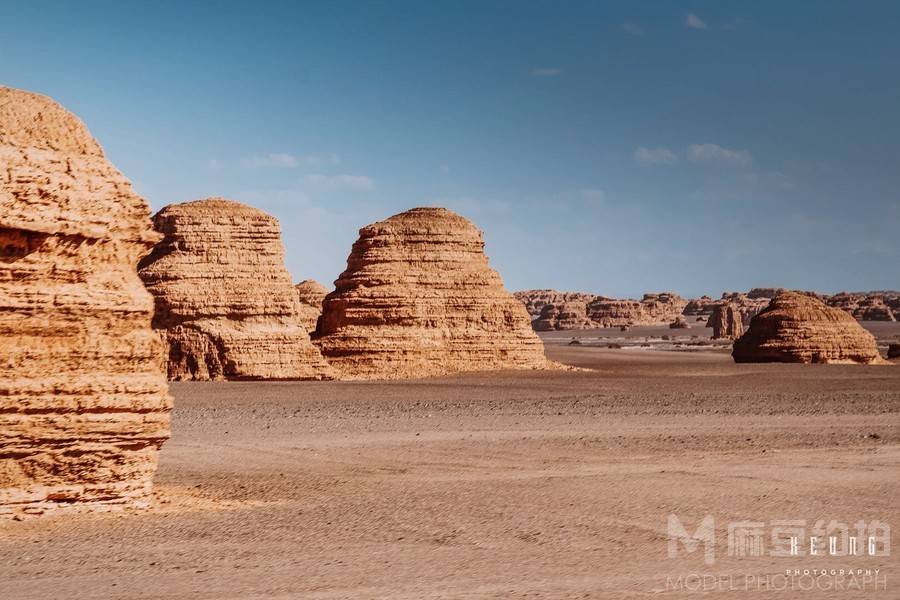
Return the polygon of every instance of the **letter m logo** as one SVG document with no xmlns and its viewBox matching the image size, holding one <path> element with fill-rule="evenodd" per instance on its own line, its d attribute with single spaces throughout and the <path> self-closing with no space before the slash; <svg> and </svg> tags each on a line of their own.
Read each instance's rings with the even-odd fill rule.
<svg viewBox="0 0 900 600">
<path fill-rule="evenodd" d="M 702 542 L 704 546 L 704 562 L 709 565 L 713 564 L 715 559 L 715 530 L 714 519 L 713 515 L 707 515 L 701 522 L 693 534 L 690 535 L 676 515 L 670 514 L 668 518 L 668 558 L 675 558 L 678 554 L 678 545 L 680 541 L 688 553 L 695 552 Z"/>
</svg>

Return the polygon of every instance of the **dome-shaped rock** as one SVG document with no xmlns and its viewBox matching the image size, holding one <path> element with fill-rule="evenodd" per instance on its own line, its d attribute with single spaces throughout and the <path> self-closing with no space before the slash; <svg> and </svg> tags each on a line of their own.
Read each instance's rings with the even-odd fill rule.
<svg viewBox="0 0 900 600">
<path fill-rule="evenodd" d="M 857 363 L 869 364 L 882 362 L 874 337 L 859 325 L 853 317 L 845 311 L 827 306 L 819 299 L 809 295 L 793 292 L 787 292 L 774 297 L 768 306 L 753 318 L 746 333 L 734 343 L 732 355 L 736 362 Z"/>
<path fill-rule="evenodd" d="M 153 217 L 154 227 L 165 236 L 139 264 L 139 275 L 155 298 L 156 310 L 152 325 L 161 331 L 169 345 L 168 372 L 170 379 L 331 379 L 333 372 L 313 345 L 299 315 L 299 304 L 284 262 L 280 228 L 277 219 L 255 208 L 219 197 L 166 206 Z"/>
<path fill-rule="evenodd" d="M 163 345 L 150 326 L 152 302 L 136 273 L 135 264 L 159 237 L 150 227 L 149 207 L 114 166 L 80 120 L 47 97 L 0 86 L 0 515 L 59 507 L 101 507 L 120 504 L 144 504 L 149 497 L 159 449 L 169 435 L 170 399 L 162 366 Z"/>
<path fill-rule="evenodd" d="M 496 369 L 547 368 L 553 365 L 544 357 L 542 341 L 533 333 L 526 307 L 505 290 L 499 274 L 488 266 L 482 234 L 470 221 L 444 208 L 416 208 L 362 228 L 349 256 L 346 269 L 335 283 L 336 289 L 326 297 L 314 340 L 330 363 L 348 377 L 370 379 L 421 377 L 463 371 Z"/>
</svg>

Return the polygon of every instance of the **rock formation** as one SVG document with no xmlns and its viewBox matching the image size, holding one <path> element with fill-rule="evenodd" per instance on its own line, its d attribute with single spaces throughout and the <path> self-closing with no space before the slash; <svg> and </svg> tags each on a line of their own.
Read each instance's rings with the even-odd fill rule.
<svg viewBox="0 0 900 600">
<path fill-rule="evenodd" d="M 687 303 L 677 295 L 669 292 L 645 294 L 641 300 L 625 299 L 617 299 L 579 292 L 558 292 L 551 290 L 532 290 L 517 293 L 516 296 L 531 313 L 538 307 L 533 324 L 536 331 L 601 328 L 637 325 L 656 325 L 669 323 L 682 312 Z"/>
<path fill-rule="evenodd" d="M 154 227 L 165 236 L 139 264 L 140 276 L 155 299 L 154 327 L 162 332 L 169 348 L 167 366 L 169 379 L 331 379 L 333 372 L 313 345 L 301 320 L 299 303 L 284 262 L 279 223 L 274 217 L 252 207 L 219 198 L 166 206 L 153 217 Z"/>
<path fill-rule="evenodd" d="M 809 295 L 793 292 L 785 292 L 775 297 L 766 309 L 759 313 L 750 323 L 748 331 L 734 343 L 732 355 L 736 362 L 860 363 L 867 364 L 878 363 L 882 361 L 876 346 L 875 338 L 858 324 L 854 318 L 842 310 L 829 307 L 820 300 Z"/>
<path fill-rule="evenodd" d="M 683 315 L 679 315 L 670 323 L 669 328 L 672 329 L 685 329 L 690 327 L 690 325 L 686 319 Z"/>
<path fill-rule="evenodd" d="M 117 505 L 142 505 L 148 501 L 159 448 L 169 436 L 170 399 L 161 365 L 163 345 L 150 327 L 152 300 L 142 286 L 134 265 L 159 237 L 150 228 L 148 206 L 104 154 L 81 121 L 47 97 L 0 86 L 0 356 L 0 514 L 37 513 L 60 507 L 102 508 Z"/>
<path fill-rule="evenodd" d="M 892 359 L 900 358 L 900 343 L 890 343 L 887 352 L 887 358 Z"/>
<path fill-rule="evenodd" d="M 683 310 L 683 314 L 687 316 L 703 316 L 707 317 L 711 314 L 713 307 L 716 302 L 708 296 L 705 295 L 699 298 L 689 300 Z"/>
<path fill-rule="evenodd" d="M 582 302 L 586 304 L 597 297 L 593 294 L 578 292 L 560 292 L 550 289 L 543 289 L 541 290 L 527 290 L 515 292 L 514 297 L 525 305 L 526 309 L 533 319 L 539 318 L 543 309 L 546 305 L 561 305 L 567 302 Z"/>
<path fill-rule="evenodd" d="M 586 316 L 586 304 L 582 301 L 569 301 L 559 304 L 548 304 L 544 306 L 539 317 L 532 323 L 534 330 L 541 331 L 586 329 L 598 326 Z"/>
<path fill-rule="evenodd" d="M 329 290 L 316 281 L 311 279 L 307 279 L 297 284 L 294 287 L 299 303 L 299 317 L 305 329 L 310 332 L 314 331 L 316 326 L 317 320 L 321 313 L 322 302 L 327 294 Z"/>
<path fill-rule="evenodd" d="M 828 305 L 841 309 L 849 313 L 859 320 L 895 321 L 900 319 L 900 292 L 894 291 L 871 291 L 869 292 L 843 292 L 824 298 Z"/>
<path fill-rule="evenodd" d="M 729 302 L 713 304 L 712 312 L 709 318 L 708 326 L 713 328 L 712 339 L 728 339 L 735 340 L 739 338 L 743 335 L 743 327 L 741 314 L 735 305 Z"/>
<path fill-rule="evenodd" d="M 470 221 L 443 208 L 416 208 L 362 228 L 347 261 L 347 268 L 335 283 L 336 289 L 326 296 L 314 339 L 328 361 L 347 377 L 362 379 L 382 379 L 420 377 L 472 370 L 549 368 L 552 364 L 544 357 L 542 341 L 533 333 L 526 308 L 504 289 L 500 275 L 488 266 L 482 234 Z"/>
</svg>

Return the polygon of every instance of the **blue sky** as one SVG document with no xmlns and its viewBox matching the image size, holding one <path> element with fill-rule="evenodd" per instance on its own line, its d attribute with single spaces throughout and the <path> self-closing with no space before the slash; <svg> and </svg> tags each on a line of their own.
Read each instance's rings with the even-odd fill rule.
<svg viewBox="0 0 900 600">
<path fill-rule="evenodd" d="M 444 205 L 474 220 L 485 232 L 488 256 L 511 289 L 545 287 L 626 296 L 667 289 L 689 296 L 770 285 L 822 290 L 900 288 L 900 3 L 890 2 L 333 2 L 0 2 L 0 83 L 48 94 L 82 118 L 116 164 L 154 207 L 216 195 L 247 202 L 278 216 L 283 226 L 289 268 L 297 280 L 312 277 L 329 285 L 342 270 L 359 227 L 417 205 Z"/>
</svg>

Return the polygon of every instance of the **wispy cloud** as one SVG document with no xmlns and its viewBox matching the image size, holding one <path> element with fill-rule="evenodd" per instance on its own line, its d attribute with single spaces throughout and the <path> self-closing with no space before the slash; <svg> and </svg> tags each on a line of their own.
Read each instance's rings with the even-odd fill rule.
<svg viewBox="0 0 900 600">
<path fill-rule="evenodd" d="M 249 168 L 274 168 L 293 169 L 303 167 L 321 168 L 338 165 L 341 161 L 339 156 L 335 154 L 323 155 L 296 155 L 285 153 L 271 153 L 263 156 L 254 156 L 246 158 L 241 161 L 242 166 Z"/>
<path fill-rule="evenodd" d="M 603 203 L 605 199 L 605 193 L 603 190 L 595 188 L 588 188 L 578 191 L 582 199 L 589 203 L 598 205 Z"/>
<path fill-rule="evenodd" d="M 445 174 L 446 174 L 450 173 L 451 169 L 449 165 L 445 163 L 439 166 L 440 171 Z"/>
<path fill-rule="evenodd" d="M 556 77 L 561 75 L 563 71 L 559 68 L 551 67 L 539 67 L 531 70 L 531 75 L 537 77 Z"/>
<path fill-rule="evenodd" d="M 723 164 L 740 167 L 746 167 L 752 165 L 752 156 L 747 150 L 734 150 L 710 143 L 694 144 L 687 147 L 687 156 L 690 161 L 696 163 L 705 162 Z"/>
<path fill-rule="evenodd" d="M 631 22 L 627 22 L 622 25 L 623 31 L 631 35 L 640 36 L 644 35 L 644 29 L 639 25 Z"/>
<path fill-rule="evenodd" d="M 638 147 L 634 153 L 634 160 L 640 164 L 645 165 L 670 165 L 678 162 L 678 158 L 676 154 L 669 149 L 661 147 L 652 149 L 644 147 Z"/>
<path fill-rule="evenodd" d="M 304 177 L 304 183 L 317 190 L 330 192 L 339 191 L 368 192 L 374 190 L 376 186 L 375 181 L 371 178 L 366 176 L 345 174 L 332 175 L 316 174 L 312 174 Z"/>
<path fill-rule="evenodd" d="M 207 163 L 207 168 L 211 170 L 219 170 L 221 167 L 221 163 L 216 159 L 208 159 L 206 165 Z"/>
<path fill-rule="evenodd" d="M 685 26 L 689 28 L 694 29 L 703 30 L 707 28 L 707 24 L 701 18 L 694 14 L 692 12 L 686 16 L 685 22 Z"/>
</svg>

